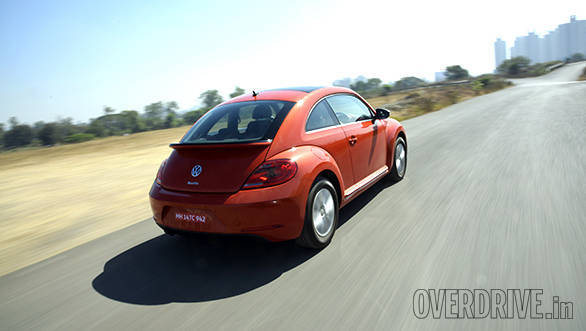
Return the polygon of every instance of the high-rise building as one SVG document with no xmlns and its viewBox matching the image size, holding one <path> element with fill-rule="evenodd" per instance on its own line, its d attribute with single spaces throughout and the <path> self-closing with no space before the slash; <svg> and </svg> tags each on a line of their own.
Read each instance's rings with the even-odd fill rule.
<svg viewBox="0 0 586 331">
<path fill-rule="evenodd" d="M 506 60 L 506 42 L 499 38 L 495 41 L 494 45 L 495 53 L 495 68 L 499 66 L 500 64 Z"/>
<path fill-rule="evenodd" d="M 521 56 L 529 58 L 532 62 L 536 62 L 536 54 L 537 56 L 536 46 L 538 43 L 538 37 L 534 33 L 530 33 L 529 35 L 516 38 L 514 45 L 511 51 L 511 56 L 514 57 Z"/>
<path fill-rule="evenodd" d="M 517 37 L 514 44 L 510 51 L 512 57 L 523 56 L 529 58 L 533 63 L 540 62 L 546 62 L 556 60 L 565 60 L 574 54 L 581 53 L 586 56 L 586 20 L 576 20 L 576 16 L 571 16 L 570 22 L 559 25 L 554 31 L 550 31 L 547 35 L 540 37 L 533 32 L 528 34 L 527 36 Z M 504 48 L 504 42 L 499 39 L 495 43 L 495 61 L 498 67 L 499 62 L 502 62 L 501 57 L 503 52 L 500 50 L 501 44 Z"/>
<path fill-rule="evenodd" d="M 576 16 L 571 16 L 570 23 L 560 25 L 560 27 L 567 27 L 567 33 L 564 37 L 567 41 L 566 57 L 570 57 L 572 55 L 576 53 L 581 53 L 586 56 L 586 20 L 576 20 Z"/>
<path fill-rule="evenodd" d="M 540 37 L 533 32 L 530 32 L 526 38 L 526 43 L 527 57 L 532 61 L 530 62 L 536 63 L 541 62 L 540 50 L 540 46 L 541 42 Z"/>
</svg>

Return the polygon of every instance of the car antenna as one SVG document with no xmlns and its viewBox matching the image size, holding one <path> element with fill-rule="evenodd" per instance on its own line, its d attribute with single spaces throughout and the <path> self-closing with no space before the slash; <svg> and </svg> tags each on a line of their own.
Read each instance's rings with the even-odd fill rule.
<svg viewBox="0 0 586 331">
<path fill-rule="evenodd" d="M 252 92 L 252 96 L 255 97 L 259 94 L 253 90 Z"/>
</svg>

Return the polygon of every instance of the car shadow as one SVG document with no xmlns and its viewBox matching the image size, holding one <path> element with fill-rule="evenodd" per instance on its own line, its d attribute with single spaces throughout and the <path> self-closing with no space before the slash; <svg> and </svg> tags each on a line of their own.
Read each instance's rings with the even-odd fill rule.
<svg viewBox="0 0 586 331">
<path fill-rule="evenodd" d="M 174 302 L 200 302 L 221 299 L 238 295 L 268 284 L 285 272 L 294 268 L 315 256 L 319 251 L 299 247 L 292 241 L 273 243 L 254 237 L 227 236 L 194 234 L 186 237 L 161 235 L 133 247 L 112 258 L 104 265 L 103 272 L 93 279 L 92 286 L 100 294 L 114 300 L 127 303 L 145 305 L 156 305 Z M 343 225 L 365 206 L 379 193 L 391 185 L 386 181 L 380 181 L 355 199 L 340 211 L 339 227 Z"/>
</svg>

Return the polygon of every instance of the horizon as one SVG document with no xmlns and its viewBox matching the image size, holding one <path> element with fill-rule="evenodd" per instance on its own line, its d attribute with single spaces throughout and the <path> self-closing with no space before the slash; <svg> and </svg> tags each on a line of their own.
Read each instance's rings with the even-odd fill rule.
<svg viewBox="0 0 586 331">
<path fill-rule="evenodd" d="M 199 4 L 183 1 L 169 8 L 165 2 L 153 3 L 104 1 L 97 5 L 64 1 L 57 4 L 4 1 L 0 3 L 0 41 L 5 49 L 0 55 L 0 95 L 5 101 L 0 122 L 6 124 L 13 115 L 20 123 L 50 122 L 70 116 L 78 124 L 103 115 L 103 107 L 143 112 L 144 106 L 157 101 L 177 101 L 182 112 L 199 105 L 198 96 L 206 90 L 217 89 L 224 98 L 238 86 L 248 91 L 298 85 L 331 85 L 336 80 L 361 76 L 380 78 L 385 84 L 407 76 L 415 76 L 432 82 L 435 73 L 450 65 L 460 65 L 474 75 L 493 72 L 494 68 L 494 42 L 498 37 L 507 42 L 507 53 L 516 38 L 532 31 L 541 36 L 567 22 L 573 14 L 579 20 L 586 19 L 586 6 L 578 1 L 563 1 L 553 8 L 527 2 L 513 3 L 502 1 L 479 5 L 461 1 L 428 4 L 422 12 L 420 4 L 381 4 L 365 1 L 358 8 L 353 2 L 313 1 L 279 4 L 263 1 L 253 4 L 237 2 Z M 531 15 L 525 13 L 526 8 L 531 8 Z"/>
</svg>

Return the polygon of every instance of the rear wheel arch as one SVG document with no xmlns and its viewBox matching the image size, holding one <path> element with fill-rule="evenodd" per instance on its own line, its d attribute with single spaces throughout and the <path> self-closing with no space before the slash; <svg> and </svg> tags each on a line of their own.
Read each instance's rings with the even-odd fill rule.
<svg viewBox="0 0 586 331">
<path fill-rule="evenodd" d="M 290 159 L 295 159 L 298 165 L 298 175 L 302 176 L 301 180 L 305 185 L 312 184 L 303 188 L 305 195 L 308 195 L 312 185 L 316 183 L 320 177 L 327 179 L 331 182 L 335 189 L 338 196 L 339 203 L 341 204 L 344 184 L 341 172 L 333 156 L 321 147 L 309 145 L 298 146 L 293 149 L 285 150 L 274 155 L 269 159 L 277 159 L 281 158 Z"/>
<path fill-rule="evenodd" d="M 334 187 L 336 191 L 338 202 L 340 205 L 342 198 L 342 194 L 340 182 L 338 178 L 334 172 L 328 169 L 321 171 L 316 177 L 313 183 L 318 182 L 320 178 L 324 178 L 330 181 L 331 183 Z"/>
</svg>

